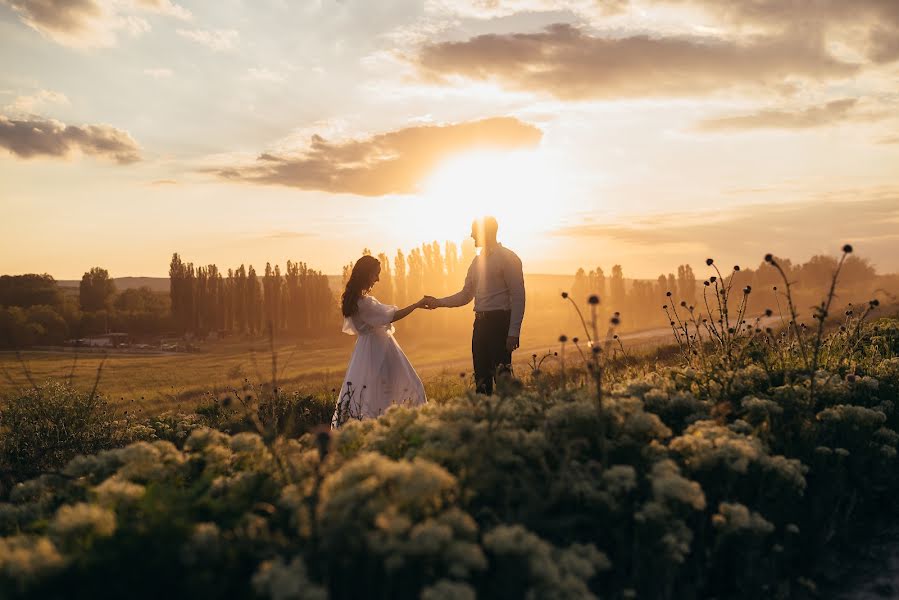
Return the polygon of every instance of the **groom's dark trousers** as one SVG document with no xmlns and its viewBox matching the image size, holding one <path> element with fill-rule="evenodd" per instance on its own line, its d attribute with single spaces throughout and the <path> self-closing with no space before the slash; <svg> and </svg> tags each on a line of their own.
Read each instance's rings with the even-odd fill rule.
<svg viewBox="0 0 899 600">
<path fill-rule="evenodd" d="M 493 394 L 494 378 L 499 375 L 510 372 L 511 364 L 511 354 L 506 347 L 510 324 L 511 311 L 497 310 L 475 313 L 472 341 L 472 351 L 476 388 L 477 393 Z"/>
</svg>

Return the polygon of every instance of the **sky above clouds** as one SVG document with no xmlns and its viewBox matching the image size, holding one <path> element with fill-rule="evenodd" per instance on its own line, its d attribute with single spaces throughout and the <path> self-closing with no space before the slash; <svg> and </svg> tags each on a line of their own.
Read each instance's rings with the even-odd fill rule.
<svg viewBox="0 0 899 600">
<path fill-rule="evenodd" d="M 755 265 L 766 251 L 800 260 L 851 243 L 883 271 L 899 271 L 899 3 L 894 0 L 561 0 L 223 0 L 214 3 L 167 0 L 0 0 L 0 273 L 45 272 L 72 279 L 95 264 L 115 275 L 165 275 L 171 253 L 223 267 L 300 259 L 334 274 L 365 247 L 390 253 L 431 239 L 461 241 L 473 216 L 489 212 L 501 218 L 501 238 L 521 255 L 529 272 L 572 273 L 580 266 L 623 264 L 627 275 L 650 277 L 686 261 L 697 265 L 707 256 Z"/>
</svg>

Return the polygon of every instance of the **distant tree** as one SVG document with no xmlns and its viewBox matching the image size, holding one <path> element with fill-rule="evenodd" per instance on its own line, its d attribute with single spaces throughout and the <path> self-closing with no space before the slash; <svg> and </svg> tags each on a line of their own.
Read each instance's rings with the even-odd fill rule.
<svg viewBox="0 0 899 600">
<path fill-rule="evenodd" d="M 235 303 L 234 292 L 235 288 L 234 271 L 230 267 L 227 272 L 227 276 L 222 283 L 223 324 L 222 328 L 227 331 L 233 330 L 235 324 L 234 301 Z"/>
<path fill-rule="evenodd" d="M 261 303 L 261 293 L 259 281 L 254 267 L 250 265 L 247 272 L 246 287 L 245 291 L 247 304 L 247 322 L 249 333 L 254 334 L 258 333 L 261 329 L 262 308 Z"/>
<path fill-rule="evenodd" d="M 754 272 L 755 278 L 756 289 L 769 291 L 774 286 L 782 285 L 781 277 L 776 269 L 768 263 L 763 261 Z M 793 282 L 795 277 L 794 268 L 790 259 L 777 257 L 773 258 L 783 270 L 789 279 Z"/>
<path fill-rule="evenodd" d="M 0 347 L 13 348 L 24 348 L 34 344 L 42 332 L 38 324 L 28 322 L 26 310 L 16 306 L 0 307 Z"/>
<path fill-rule="evenodd" d="M 668 289 L 668 282 L 666 277 L 664 274 L 660 274 L 656 280 L 656 284 L 654 290 L 654 296 L 659 300 L 665 298 L 668 291 L 672 291 L 673 294 L 674 291 Z"/>
<path fill-rule="evenodd" d="M 869 260 L 853 254 L 847 257 L 843 266 L 840 277 L 840 281 L 847 285 L 852 285 L 867 281 L 873 280 L 877 275 L 875 268 L 872 266 Z"/>
<path fill-rule="evenodd" d="M 187 331 L 189 318 L 184 301 L 184 287 L 187 283 L 186 278 L 186 268 L 178 253 L 174 253 L 170 262 L 169 274 L 171 310 L 174 322 L 177 329 L 181 332 Z"/>
<path fill-rule="evenodd" d="M 610 293 L 611 309 L 614 311 L 620 311 L 625 307 L 626 303 L 625 285 L 623 275 L 623 271 L 621 265 L 613 265 L 610 283 Z"/>
<path fill-rule="evenodd" d="M 589 295 L 587 275 L 583 268 L 579 268 L 575 275 L 571 290 L 571 297 L 582 309 L 587 303 L 587 299 Z"/>
<path fill-rule="evenodd" d="M 694 274 L 690 265 L 680 265 L 678 268 L 677 282 L 678 286 L 678 299 L 686 301 L 690 305 L 696 305 L 696 279 Z"/>
<path fill-rule="evenodd" d="M 380 263 L 381 269 L 379 276 L 379 281 L 376 285 L 373 294 L 384 304 L 394 304 L 394 291 L 393 280 L 391 272 L 389 260 L 386 254 L 380 252 L 377 257 Z"/>
<path fill-rule="evenodd" d="M 99 267 L 94 267 L 83 275 L 79 288 L 79 300 L 82 311 L 93 312 L 107 308 L 111 298 L 115 293 L 115 285 L 113 280 L 109 276 L 108 271 Z"/>
<path fill-rule="evenodd" d="M 424 284 L 428 294 L 438 296 L 442 296 L 446 289 L 446 282 L 445 267 L 439 243 L 435 241 L 430 244 L 422 244 L 422 252 L 424 272 Z"/>
<path fill-rule="evenodd" d="M 233 293 L 235 312 L 235 321 L 236 329 L 241 333 L 246 333 L 248 329 L 248 318 L 247 283 L 247 278 L 245 266 L 242 263 L 235 272 L 235 284 Z"/>
<path fill-rule="evenodd" d="M 832 256 L 826 255 L 815 255 L 807 262 L 800 266 L 798 275 L 799 283 L 802 287 L 818 289 L 823 288 L 828 285 L 837 266 L 837 259 Z"/>
<path fill-rule="evenodd" d="M 282 283 L 280 271 L 278 267 L 273 268 L 267 261 L 263 278 L 263 299 L 264 305 L 263 326 L 267 332 L 270 326 L 274 332 L 280 330 L 280 314 L 279 314 Z"/>
<path fill-rule="evenodd" d="M 395 296 L 397 304 L 404 306 L 407 304 L 408 299 L 406 283 L 406 265 L 405 256 L 401 250 L 398 250 L 394 260 L 394 272 Z"/>
<path fill-rule="evenodd" d="M 26 274 L 13 276 L 7 275 L 0 276 L 0 306 L 16 306 L 26 308 L 37 305 L 59 306 L 63 304 L 63 295 L 55 280 L 49 275 Z"/>
<path fill-rule="evenodd" d="M 161 312 L 168 308 L 164 298 L 147 286 L 143 286 L 139 288 L 131 288 L 124 290 L 118 294 L 113 302 L 113 306 L 116 310 L 121 311 L 144 312 L 144 311 L 157 312 Z"/>
<path fill-rule="evenodd" d="M 460 259 L 457 245 L 450 241 L 446 241 L 445 246 L 445 266 L 448 289 L 453 289 L 460 288 L 467 272 L 467 264 L 460 268 Z"/>
<path fill-rule="evenodd" d="M 591 292 L 599 296 L 601 300 L 605 300 L 607 291 L 606 288 L 606 279 L 602 268 L 597 267 L 595 271 L 591 271 L 588 276 L 588 286 Z"/>
<path fill-rule="evenodd" d="M 67 323 L 59 313 L 51 306 L 34 306 L 27 308 L 26 317 L 32 331 L 36 336 L 36 343 L 47 345 L 60 345 L 66 340 L 69 334 L 69 329 Z"/>
<path fill-rule="evenodd" d="M 424 287 L 424 263 L 421 252 L 418 248 L 413 248 L 409 254 L 408 259 L 407 298 L 412 299 L 416 299 L 421 297 L 426 293 Z M 435 296 L 436 292 L 428 290 L 427 293 Z"/>
<path fill-rule="evenodd" d="M 184 308 L 186 322 L 184 332 L 192 332 L 197 330 L 198 325 L 196 308 L 196 291 L 197 283 L 196 270 L 192 262 L 186 264 L 185 281 L 182 290 L 183 296 L 182 301 Z"/>
</svg>

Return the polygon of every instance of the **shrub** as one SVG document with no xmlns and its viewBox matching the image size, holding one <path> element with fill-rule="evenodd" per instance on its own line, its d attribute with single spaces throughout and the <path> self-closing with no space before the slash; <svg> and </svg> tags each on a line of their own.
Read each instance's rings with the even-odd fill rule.
<svg viewBox="0 0 899 600">
<path fill-rule="evenodd" d="M 15 477 L 58 469 L 78 454 L 93 454 L 105 449 L 119 446 L 130 440 L 126 421 L 117 419 L 107 400 L 102 395 L 78 390 L 63 382 L 48 381 L 43 384 L 8 397 L 0 409 L 0 456 L 5 468 L 12 471 Z"/>
</svg>

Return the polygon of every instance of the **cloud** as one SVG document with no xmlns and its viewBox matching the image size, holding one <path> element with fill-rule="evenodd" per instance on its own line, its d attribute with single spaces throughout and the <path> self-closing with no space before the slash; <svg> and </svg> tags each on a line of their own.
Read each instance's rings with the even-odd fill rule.
<svg viewBox="0 0 899 600">
<path fill-rule="evenodd" d="M 233 49 L 239 38 L 239 33 L 235 30 L 204 30 L 196 29 L 190 30 L 178 29 L 177 33 L 185 38 L 205 46 L 216 52 L 226 51 Z"/>
<path fill-rule="evenodd" d="M 852 98 L 836 100 L 819 106 L 812 106 L 797 110 L 790 110 L 768 109 L 745 115 L 713 118 L 703 120 L 698 123 L 696 129 L 700 131 L 712 132 L 717 131 L 734 131 L 760 129 L 789 129 L 794 130 L 815 128 L 852 120 L 876 118 L 874 115 L 854 115 L 852 111 L 857 104 L 857 99 Z"/>
<path fill-rule="evenodd" d="M 578 14 L 597 14 L 603 16 L 619 14 L 625 11 L 629 6 L 629 0 L 472 0 L 431 0 L 428 5 L 429 11 L 437 13 L 447 13 L 464 18 L 487 19 L 493 19 L 505 17 L 518 13 L 558 12 L 567 11 Z"/>
<path fill-rule="evenodd" d="M 12 104 L 4 108 L 5 112 L 9 113 L 27 115 L 35 113 L 38 109 L 48 105 L 65 105 L 69 104 L 69 100 L 64 94 L 50 90 L 39 90 L 32 94 L 17 97 Z"/>
<path fill-rule="evenodd" d="M 849 190 L 808 198 L 803 201 L 746 205 L 733 209 L 692 213 L 679 213 L 633 216 L 616 223 L 603 223 L 591 220 L 557 230 L 557 236 L 610 241 L 614 243 L 653 249 L 660 254 L 689 247 L 692 252 L 731 253 L 727 260 L 757 257 L 759 263 L 767 252 L 796 259 L 807 256 L 811 252 L 835 252 L 846 242 L 852 243 L 861 255 L 873 259 L 882 269 L 899 270 L 899 259 L 894 251 L 899 241 L 896 225 L 899 221 L 899 188 Z"/>
<path fill-rule="evenodd" d="M 856 72 L 859 66 L 841 61 L 827 53 L 819 41 L 807 41 L 798 37 L 756 37 L 744 42 L 697 36 L 669 37 L 633 36 L 616 38 L 595 36 L 568 24 L 555 24 L 538 33 L 498 34 L 480 35 L 465 41 L 441 42 L 422 46 L 418 54 L 411 59 L 425 78 L 449 85 L 453 76 L 482 81 L 495 81 L 508 88 L 548 94 L 566 100 L 680 96 L 695 96 L 735 87 L 767 88 L 786 85 L 792 77 L 819 80 L 846 77 Z"/>
<path fill-rule="evenodd" d="M 607 24 L 609 15 L 627 15 L 643 22 L 661 14 L 671 22 L 683 21 L 688 27 L 698 25 L 697 9 L 713 19 L 712 23 L 701 24 L 741 31 L 763 31 L 769 34 L 787 34 L 838 40 L 862 52 L 875 62 L 884 63 L 899 60 L 899 2 L 893 0 L 588 0 L 431 0 L 432 11 L 445 12 L 465 18 L 491 19 L 526 13 L 557 11 L 567 11 L 595 24 Z M 690 10 L 680 15 L 672 12 L 672 7 Z"/>
<path fill-rule="evenodd" d="M 816 0 L 812 2 L 803 2 L 776 0 L 731 0 L 724 2 L 717 0 L 652 0 L 654 4 L 685 5 L 696 6 L 737 23 L 748 23 L 765 24 L 775 27 L 812 26 L 816 24 L 837 24 L 849 22 L 868 21 L 888 22 L 899 25 L 899 5 L 893 0 L 853 0 L 849 2 L 842 0 Z"/>
<path fill-rule="evenodd" d="M 159 79 L 168 78 L 173 75 L 173 70 L 166 68 L 148 68 L 143 70 L 143 73 L 155 79 Z"/>
<path fill-rule="evenodd" d="M 38 156 L 46 156 L 63 158 L 75 151 L 90 155 L 112 159 L 121 164 L 129 164 L 140 160 L 139 146 L 127 132 L 105 125 L 67 126 L 55 120 L 32 119 L 28 120 L 14 120 L 0 115 L 0 146 L 20 158 L 30 158 Z"/>
<path fill-rule="evenodd" d="M 867 44 L 855 44 L 861 46 L 867 45 L 867 55 L 876 62 L 891 62 L 899 59 L 899 3 L 895 0 L 819 0 L 804 2 L 784 0 L 650 0 L 655 5 L 681 5 L 699 8 L 725 22 L 740 26 L 756 26 L 771 31 L 802 33 L 809 35 L 834 34 L 852 41 L 857 29 L 862 29 L 861 40 L 867 38 Z"/>
<path fill-rule="evenodd" d="M 169 0 L 135 0 L 135 4 L 139 7 L 149 11 L 164 15 L 171 16 L 183 20 L 192 20 L 192 13 L 187 9 L 179 5 L 174 4 Z"/>
<path fill-rule="evenodd" d="M 510 149 L 536 146 L 543 136 L 540 129 L 511 117 L 498 117 L 455 124 L 414 126 L 376 135 L 365 139 L 330 142 L 318 135 L 313 135 L 309 147 L 295 155 L 261 154 L 254 165 L 227 167 L 214 170 L 215 174 L 226 180 L 293 187 L 299 189 L 372 196 L 414 193 L 422 180 L 442 161 L 454 155 L 468 151 L 488 149 Z"/>
<path fill-rule="evenodd" d="M 276 83 L 282 83 L 287 80 L 283 74 L 264 68 L 249 68 L 246 77 L 247 79 L 257 81 L 262 81 Z"/>
<path fill-rule="evenodd" d="M 135 36 L 150 30 L 150 24 L 136 13 L 160 14 L 185 20 L 192 18 L 190 12 L 168 0 L 124 0 L 120 1 L 106 0 L 0 0 L 0 4 L 8 5 L 18 14 L 21 21 L 48 38 L 61 45 L 81 48 L 108 47 L 116 45 L 120 31 Z"/>
<path fill-rule="evenodd" d="M 893 30 L 882 27 L 875 28 L 869 36 L 868 54 L 872 60 L 878 63 L 887 63 L 899 60 L 899 23 Z"/>
<path fill-rule="evenodd" d="M 882 137 L 877 140 L 877 143 L 882 144 L 888 145 L 893 144 L 899 144 L 899 135 L 888 136 Z"/>
</svg>

